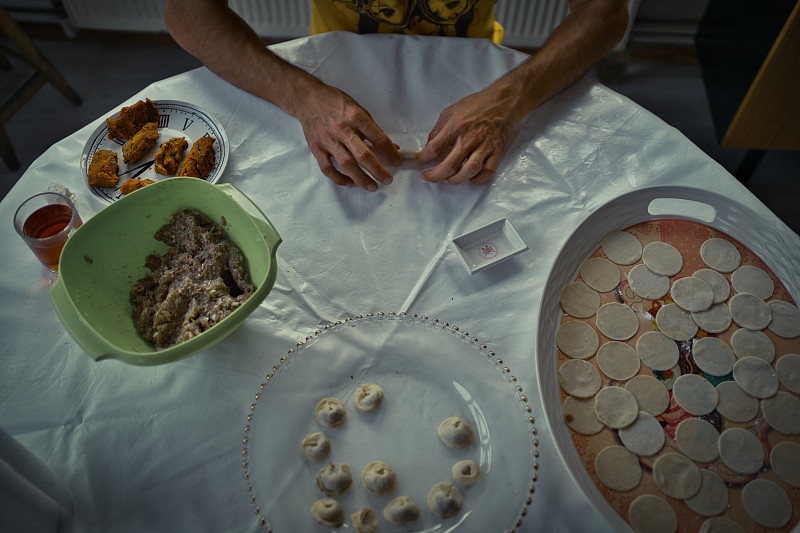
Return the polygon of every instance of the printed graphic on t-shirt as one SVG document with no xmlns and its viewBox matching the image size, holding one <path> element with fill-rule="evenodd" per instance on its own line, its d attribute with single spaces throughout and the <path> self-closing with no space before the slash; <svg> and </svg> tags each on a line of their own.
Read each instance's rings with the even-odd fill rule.
<svg viewBox="0 0 800 533">
<path fill-rule="evenodd" d="M 473 19 L 476 0 L 332 0 L 334 8 L 355 11 L 359 16 L 359 33 L 375 33 L 380 31 L 402 33 L 422 33 L 434 35 L 445 35 L 466 37 L 468 28 Z M 391 27 L 380 30 L 382 24 Z"/>
</svg>

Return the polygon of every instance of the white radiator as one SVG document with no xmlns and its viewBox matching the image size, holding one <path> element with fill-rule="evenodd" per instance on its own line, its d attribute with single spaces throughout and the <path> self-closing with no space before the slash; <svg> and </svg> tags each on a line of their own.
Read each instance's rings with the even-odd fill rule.
<svg viewBox="0 0 800 533">
<path fill-rule="evenodd" d="M 156 32 L 166 31 L 163 19 L 164 0 L 62 0 L 72 25 L 78 29 L 113 30 Z M 513 47 L 539 47 L 552 30 L 568 13 L 567 0 L 500 0 L 496 6 L 496 17 L 505 29 L 504 44 Z M 260 36 L 267 39 L 289 39 L 308 35 L 310 26 L 310 0 L 230 0 L 230 6 L 249 23 Z M 632 21 L 640 0 L 629 0 Z M 620 47 L 625 45 L 624 39 Z"/>
</svg>

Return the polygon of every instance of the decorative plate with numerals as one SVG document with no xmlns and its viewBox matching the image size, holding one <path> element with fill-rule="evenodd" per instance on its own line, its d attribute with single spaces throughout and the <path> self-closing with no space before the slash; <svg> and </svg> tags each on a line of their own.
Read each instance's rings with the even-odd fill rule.
<svg viewBox="0 0 800 533">
<path fill-rule="evenodd" d="M 121 197 L 120 186 L 128 179 L 148 179 L 156 181 L 170 177 L 156 173 L 154 166 L 154 157 L 162 143 L 174 137 L 185 137 L 189 145 L 188 151 L 196 140 L 204 136 L 212 136 L 215 140 L 214 145 L 216 165 L 204 179 L 211 183 L 216 183 L 221 176 L 229 160 L 230 150 L 226 133 L 215 117 L 208 112 L 192 104 L 171 100 L 155 100 L 159 113 L 159 138 L 154 147 L 137 163 L 128 165 L 123 162 L 122 151 L 123 141 L 108 139 L 108 129 L 105 121 L 94 131 L 85 145 L 81 158 L 81 171 L 88 187 L 97 197 L 110 203 L 115 201 Z M 120 182 L 116 188 L 95 187 L 88 184 L 88 167 L 96 150 L 110 150 L 118 153 Z M 118 112 L 109 118 L 117 118 Z"/>
</svg>

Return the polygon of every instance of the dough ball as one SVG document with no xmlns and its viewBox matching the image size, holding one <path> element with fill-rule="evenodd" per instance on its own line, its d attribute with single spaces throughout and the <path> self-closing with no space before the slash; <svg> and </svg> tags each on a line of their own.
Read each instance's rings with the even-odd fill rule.
<svg viewBox="0 0 800 533">
<path fill-rule="evenodd" d="M 744 429 L 738 428 L 729 428 L 721 433 L 718 441 L 719 455 L 723 463 L 734 471 L 744 475 L 757 473 L 763 466 L 765 458 L 764 446 L 754 434 Z"/>
<path fill-rule="evenodd" d="M 375 533 L 378 531 L 379 521 L 377 514 L 369 507 L 365 507 L 360 510 L 350 516 L 350 517 L 355 533 Z"/>
<path fill-rule="evenodd" d="M 621 446 L 609 446 L 598 453 L 595 462 L 595 471 L 600 481 L 611 489 L 623 492 L 631 490 L 638 486 L 642 477 L 642 470 L 637 456 Z"/>
<path fill-rule="evenodd" d="M 562 290 L 560 298 L 560 304 L 563 310 L 570 315 L 577 318 L 587 318 L 593 316 L 600 306 L 601 302 L 600 296 L 596 291 L 585 284 L 580 282 L 567 283 Z"/>
<path fill-rule="evenodd" d="M 389 521 L 398 525 L 407 525 L 418 521 L 420 516 L 420 510 L 417 504 L 408 496 L 398 496 L 390 501 L 385 507 L 383 511 L 384 517 Z"/>
<path fill-rule="evenodd" d="M 742 492 L 742 501 L 748 515 L 755 521 L 764 527 L 776 529 L 782 527 L 788 523 L 791 518 L 793 509 L 791 501 L 785 490 L 775 483 L 766 479 L 754 479 L 747 483 Z"/>
<path fill-rule="evenodd" d="M 465 421 L 457 417 L 451 417 L 444 420 L 440 425 L 438 429 L 438 435 L 442 442 L 450 448 L 457 449 L 462 449 L 471 445 L 474 435 L 474 431 L 471 425 Z"/>
<path fill-rule="evenodd" d="M 593 356 L 599 347 L 599 337 L 596 331 L 589 325 L 581 321 L 570 321 L 562 324 L 559 328 L 556 335 L 556 343 L 558 347 L 563 353 L 569 357 L 579 359 L 587 359 Z"/>
<path fill-rule="evenodd" d="M 602 385 L 601 375 L 595 366 L 588 362 L 580 359 L 574 359 L 564 363 L 559 367 L 558 374 L 559 383 L 565 392 L 572 396 L 580 398 L 588 398 L 594 396 L 600 389 Z"/>
<path fill-rule="evenodd" d="M 338 468 L 331 463 L 319 471 L 317 478 L 317 487 L 328 496 L 337 496 L 345 493 L 352 486 L 352 475 L 349 467 L 346 463 L 342 463 Z"/>
<path fill-rule="evenodd" d="M 637 419 L 639 412 L 638 405 L 634 396 L 623 387 L 614 386 L 604 388 L 597 393 L 595 397 L 595 414 L 598 420 L 613 429 L 617 429 L 626 427 L 632 424 Z"/>
<path fill-rule="evenodd" d="M 364 412 L 372 411 L 378 408 L 382 403 L 384 396 L 384 391 L 379 385 L 372 383 L 366 383 L 358 387 L 355 396 L 355 403 L 358 410 Z"/>
<path fill-rule="evenodd" d="M 610 339 L 621 341 L 629 339 L 635 335 L 639 327 L 639 322 L 634 310 L 623 304 L 615 302 L 610 302 L 605 304 L 597 310 L 596 323 L 598 330 Z"/>
<path fill-rule="evenodd" d="M 451 470 L 453 479 L 458 483 L 462 485 L 470 485 L 479 481 L 482 476 L 482 470 L 478 463 L 473 460 L 461 460 L 454 464 Z"/>
<path fill-rule="evenodd" d="M 315 410 L 315 419 L 321 424 L 327 427 L 338 427 L 345 423 L 346 415 L 346 409 L 342 402 L 334 398 L 323 398 L 318 404 Z"/>
<path fill-rule="evenodd" d="M 719 238 L 712 238 L 705 241 L 701 246 L 700 252 L 701 257 L 705 264 L 711 268 L 720 272 L 732 272 L 741 264 L 741 256 L 735 245 L 725 239 Z"/>
<path fill-rule="evenodd" d="M 639 240 L 632 234 L 622 231 L 612 231 L 603 238 L 601 244 L 604 253 L 612 262 L 622 265 L 628 265 L 636 262 L 642 257 L 642 246 Z"/>
<path fill-rule="evenodd" d="M 562 405 L 562 409 L 565 421 L 568 427 L 577 433 L 585 435 L 593 435 L 601 431 L 606 426 L 597 419 L 594 410 L 594 399 L 590 398 L 577 398 L 573 396 L 567 396 Z"/>
<path fill-rule="evenodd" d="M 304 456 L 311 461 L 318 462 L 323 460 L 330 454 L 331 448 L 331 442 L 325 435 L 319 432 L 315 432 L 306 436 L 301 443 L 301 449 Z"/>
<path fill-rule="evenodd" d="M 730 295 L 730 285 L 726 277 L 715 270 L 709 269 L 701 269 L 694 272 L 691 276 L 699 278 L 708 284 L 712 289 L 714 303 L 722 303 L 726 301 Z"/>
<path fill-rule="evenodd" d="M 344 524 L 345 514 L 344 508 L 341 503 L 334 499 L 328 498 L 324 498 L 314 502 L 311 508 L 311 512 L 315 519 L 321 524 L 333 528 L 337 528 Z"/>
<path fill-rule="evenodd" d="M 698 327 L 690 312 L 683 310 L 677 304 L 671 303 L 661 307 L 656 314 L 656 323 L 659 329 L 663 334 L 672 339 L 678 341 L 686 341 L 693 338 L 698 331 Z"/>
<path fill-rule="evenodd" d="M 800 309 L 790 303 L 779 300 L 768 301 L 772 318 L 768 326 L 771 331 L 780 337 L 793 339 L 800 336 Z"/>
<path fill-rule="evenodd" d="M 386 463 L 382 461 L 376 461 L 367 465 L 362 472 L 362 483 L 365 489 L 370 493 L 377 496 L 385 496 L 393 492 L 397 483 L 397 476 L 393 469 Z"/>
<path fill-rule="evenodd" d="M 678 524 L 678 519 L 676 513 L 668 503 L 662 498 L 658 496 L 650 494 L 642 494 L 635 499 L 631 504 L 628 511 L 628 519 L 633 529 L 638 533 L 673 533 L 677 530 Z"/>
<path fill-rule="evenodd" d="M 627 274 L 629 284 L 634 293 L 644 299 L 651 300 L 656 300 L 661 298 L 669 292 L 670 286 L 670 281 L 669 277 L 652 272 L 646 265 L 642 264 L 633 267 Z"/>
<path fill-rule="evenodd" d="M 590 287 L 599 292 L 608 292 L 616 288 L 619 284 L 621 277 L 619 269 L 614 263 L 604 258 L 589 258 L 583 264 L 580 269 L 580 275 L 583 281 Z"/>
<path fill-rule="evenodd" d="M 736 269 L 731 275 L 731 284 L 737 293 L 750 293 L 755 295 L 763 300 L 767 300 L 774 293 L 774 283 L 768 273 L 756 266 L 744 265 Z"/>
<path fill-rule="evenodd" d="M 463 505 L 463 499 L 461 494 L 455 486 L 449 483 L 442 482 L 437 484 L 432 488 L 427 497 L 427 505 L 430 510 L 441 518 L 446 519 L 453 517 L 459 514 Z"/>
<path fill-rule="evenodd" d="M 656 484 L 664 494 L 677 499 L 685 499 L 694 496 L 700 488 L 702 480 L 700 470 L 692 460 L 678 453 L 668 453 L 658 457 L 653 466 L 653 478 Z"/>
<path fill-rule="evenodd" d="M 670 399 L 668 390 L 662 381 L 652 376 L 644 375 L 640 375 L 631 379 L 624 385 L 627 390 L 633 394 L 639 406 L 639 410 L 647 413 L 655 417 L 660 415 L 668 408 Z"/>
<path fill-rule="evenodd" d="M 683 266 L 683 260 L 679 250 L 672 245 L 662 241 L 655 241 L 644 247 L 642 254 L 642 261 L 649 269 L 658 274 L 669 276 L 673 276 L 679 273 Z"/>
<path fill-rule="evenodd" d="M 697 277 L 690 276 L 678 279 L 672 284 L 671 293 L 673 300 L 678 306 L 687 311 L 696 312 L 708 310 L 714 302 L 714 294 L 712 288 L 704 281 Z"/>
<path fill-rule="evenodd" d="M 666 371 L 671 369 L 677 365 L 680 355 L 678 346 L 676 342 L 659 331 L 650 331 L 643 334 L 637 339 L 636 348 L 640 358 L 645 365 L 652 370 L 659 371 Z"/>
</svg>

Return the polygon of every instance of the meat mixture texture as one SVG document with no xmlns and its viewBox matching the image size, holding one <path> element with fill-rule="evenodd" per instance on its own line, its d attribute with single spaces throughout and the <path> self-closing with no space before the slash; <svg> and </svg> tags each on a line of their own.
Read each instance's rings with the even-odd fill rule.
<svg viewBox="0 0 800 533">
<path fill-rule="evenodd" d="M 171 221 L 156 232 L 155 238 L 171 247 L 164 255 L 150 254 L 145 263 L 152 273 L 137 281 L 131 289 L 130 299 L 134 324 L 144 339 L 160 350 L 176 345 L 201 333 L 219 322 L 239 307 L 255 291 L 244 265 L 245 260 L 240 250 L 228 240 L 223 229 L 197 210 L 186 209 L 174 213 Z"/>
</svg>

